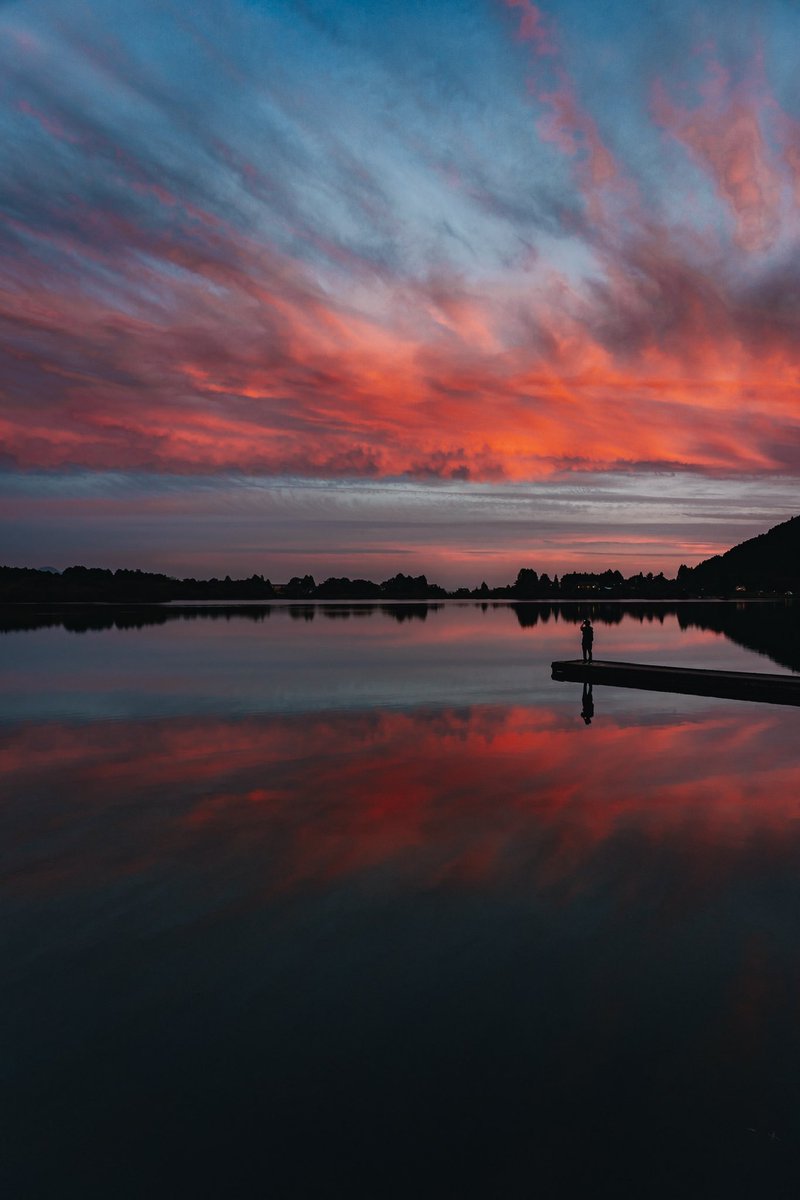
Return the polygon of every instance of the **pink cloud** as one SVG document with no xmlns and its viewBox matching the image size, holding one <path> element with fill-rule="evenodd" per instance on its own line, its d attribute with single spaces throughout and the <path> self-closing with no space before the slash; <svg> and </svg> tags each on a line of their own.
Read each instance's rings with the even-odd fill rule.
<svg viewBox="0 0 800 1200">
<path fill-rule="evenodd" d="M 749 95 L 744 85 L 732 86 L 726 73 L 713 64 L 701 104 L 693 109 L 681 107 L 671 101 L 663 83 L 654 84 L 652 106 L 656 121 L 687 149 L 713 180 L 717 192 L 735 216 L 735 243 L 746 252 L 765 251 L 775 242 L 780 230 L 780 176 L 763 132 L 763 105 L 756 96 Z"/>
<path fill-rule="evenodd" d="M 520 41 L 529 42 L 533 44 L 537 53 L 544 55 L 556 53 L 552 32 L 541 9 L 529 0 L 505 0 L 506 5 L 510 8 L 519 10 L 519 23 L 517 35 Z"/>
<path fill-rule="evenodd" d="M 553 27 L 545 24 L 542 12 L 527 0 L 505 0 L 509 7 L 521 9 L 518 38 L 532 44 L 534 55 L 528 86 L 531 95 L 550 112 L 537 121 L 537 131 L 541 139 L 552 144 L 576 162 L 576 181 L 584 197 L 588 217 L 594 226 L 610 227 L 620 219 L 620 209 L 638 208 L 638 195 L 632 180 L 627 177 L 604 142 L 596 121 L 579 101 L 576 86 L 565 67 L 557 46 Z"/>
</svg>

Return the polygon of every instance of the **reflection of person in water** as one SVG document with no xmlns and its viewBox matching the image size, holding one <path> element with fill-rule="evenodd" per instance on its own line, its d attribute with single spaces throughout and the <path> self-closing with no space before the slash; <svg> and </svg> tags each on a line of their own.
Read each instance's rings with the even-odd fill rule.
<svg viewBox="0 0 800 1200">
<path fill-rule="evenodd" d="M 594 706 L 591 682 L 584 681 L 582 697 L 582 708 L 581 715 L 585 724 L 589 725 L 594 715 Z"/>
<path fill-rule="evenodd" d="M 592 661 L 593 653 L 593 642 L 594 634 L 593 627 L 590 620 L 587 617 L 580 626 L 583 661 Z"/>
</svg>

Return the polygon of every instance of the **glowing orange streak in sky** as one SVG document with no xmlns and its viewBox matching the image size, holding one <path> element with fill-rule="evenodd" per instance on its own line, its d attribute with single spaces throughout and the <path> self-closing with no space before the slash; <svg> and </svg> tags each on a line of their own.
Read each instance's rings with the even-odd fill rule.
<svg viewBox="0 0 800 1200">
<path fill-rule="evenodd" d="M 224 469 L 390 475 L 465 472 L 476 479 L 541 477 L 567 464 L 595 470 L 638 461 L 731 471 L 780 469 L 772 451 L 777 438 L 798 437 L 800 355 L 792 341 L 745 344 L 723 307 L 705 313 L 699 283 L 678 281 L 694 290 L 695 315 L 679 326 L 670 344 L 650 330 L 641 345 L 614 353 L 592 330 L 593 314 L 570 292 L 562 310 L 538 297 L 488 283 L 481 298 L 439 291 L 439 300 L 408 284 L 401 304 L 372 316 L 335 309 L 293 263 L 261 253 L 271 278 L 262 282 L 239 265 L 228 267 L 180 252 L 177 257 L 203 277 L 225 284 L 229 299 L 221 306 L 191 282 L 179 285 L 185 313 L 168 328 L 163 321 L 107 312 L 97 300 L 38 292 L 6 293 L 1 305 L 9 320 L 27 319 L 44 338 L 86 344 L 113 377 L 106 382 L 97 367 L 68 368 L 40 353 L 40 370 L 65 381 L 43 418 L 32 425 L 30 405 L 7 405 L 3 428 L 5 448 L 24 467 L 75 463 L 185 470 Z M 507 317 L 523 305 L 535 319 L 547 348 L 524 347 Z M 632 305 L 629 280 L 619 271 L 613 277 L 624 307 Z M 651 251 L 669 265 L 671 252 L 667 241 Z M 215 331 L 210 347 L 199 353 L 208 320 Z M 771 424 L 777 416 L 788 428 L 779 436 Z M 261 349 L 273 316 L 280 324 Z M 202 302 L 195 332 L 189 315 Z M 245 245 L 236 243 L 239 260 L 245 259 Z M 175 343 L 193 352 L 175 355 Z M 277 278 L 287 293 L 275 292 Z"/>
</svg>

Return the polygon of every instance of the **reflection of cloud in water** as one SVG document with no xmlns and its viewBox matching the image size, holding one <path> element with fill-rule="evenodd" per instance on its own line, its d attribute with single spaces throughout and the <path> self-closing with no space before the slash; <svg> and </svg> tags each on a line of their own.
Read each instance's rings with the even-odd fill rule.
<svg viewBox="0 0 800 1200">
<path fill-rule="evenodd" d="M 773 663 L 753 652 L 780 654 L 791 665 L 794 608 L 781 604 L 731 605 L 488 605 L 455 603 L 445 605 L 307 606 L 274 605 L 263 609 L 194 610 L 188 620 L 173 610 L 150 611 L 142 608 L 12 614 L 24 627 L 4 638 L 4 668 L 0 682 L 0 721 L 242 716 L 247 713 L 359 712 L 369 708 L 558 705 L 570 710 L 576 702 L 569 687 L 551 682 L 551 661 L 574 658 L 581 647 L 577 626 L 588 610 L 596 626 L 596 658 L 723 670 L 774 671 Z M 659 693 L 624 694 L 624 689 L 606 688 L 602 695 L 602 711 L 645 721 L 647 712 L 676 712 L 675 699 Z M 684 696 L 676 710 L 684 714 L 709 711 L 709 702 Z"/>
<path fill-rule="evenodd" d="M 579 603 L 517 602 L 462 602 L 446 605 L 438 602 L 360 603 L 343 602 L 258 604 L 132 605 L 93 606 L 63 605 L 8 607 L 0 618 L 0 632 L 61 628 L 73 633 L 136 630 L 178 622 L 239 622 L 262 625 L 271 617 L 301 622 L 324 620 L 335 622 L 376 617 L 402 624 L 423 622 L 436 614 L 448 614 L 429 636 L 436 642 L 452 635 L 454 614 L 468 610 L 508 610 L 523 631 L 557 624 L 578 625 L 587 614 L 597 626 L 615 627 L 625 623 L 629 653 L 636 653 L 639 648 L 631 630 L 676 623 L 681 632 L 681 648 L 705 645 L 708 632 L 723 634 L 731 641 L 792 670 L 800 671 L 800 625 L 794 605 L 783 601 L 762 603 L 698 602 L 673 603 L 588 601 Z"/>
<path fill-rule="evenodd" d="M 786 826 L 798 816 L 799 774 L 792 713 L 736 705 L 714 709 L 706 720 L 620 724 L 601 710 L 587 732 L 579 716 L 538 706 L 235 719 L 184 719 L 116 723 L 24 725 L 3 734 L 0 763 L 10 794 L 24 798 L 7 810 L 17 862 L 17 890 L 110 886 L 116 876 L 143 873 L 176 858 L 235 874 L 237 890 L 257 894 L 350 877 L 380 868 L 413 888 L 444 885 L 534 889 L 592 889 L 596 871 L 620 870 L 636 892 L 637 859 L 621 852 L 633 840 L 682 856 L 681 903 L 710 876 L 721 880 L 754 845 L 781 859 L 793 845 Z"/>
<path fill-rule="evenodd" d="M 265 1178 L 278 1179 L 277 1195 L 325 1195 L 332 1169 L 354 1172 L 350 1195 L 367 1195 L 401 1145 L 417 1147 L 436 1178 L 420 1191 L 409 1178 L 419 1160 L 410 1158 L 398 1195 L 526 1195 L 533 1161 L 549 1195 L 627 1195 L 629 1179 L 641 1177 L 646 1195 L 741 1194 L 715 1182 L 738 1178 L 737 1149 L 747 1127 L 778 1130 L 784 1147 L 793 1135 L 799 764 L 793 711 L 719 703 L 694 717 L 621 723 L 601 701 L 589 730 L 578 707 L 500 706 L 230 718 L 185 717 L 93 723 L 27 722 L 0 730 L 11 947 L 6 998 L 20 1031 L 10 1142 L 27 1181 L 32 1160 L 46 1177 L 43 1196 L 94 1168 L 98 1145 L 135 1180 L 137 1196 L 166 1168 L 174 1194 L 203 1194 L 209 1160 L 238 1194 L 257 1195 Z M 490 1161 L 476 1188 L 465 1141 Z M 491 1182 L 501 1155 L 515 1186 L 503 1194 Z M 646 1186 L 655 1162 L 668 1177 L 662 1192 Z M 613 1190 L 597 1193 L 596 1179 L 623 1176 Z M 118 1194 L 91 1181 L 84 1194 Z"/>
</svg>

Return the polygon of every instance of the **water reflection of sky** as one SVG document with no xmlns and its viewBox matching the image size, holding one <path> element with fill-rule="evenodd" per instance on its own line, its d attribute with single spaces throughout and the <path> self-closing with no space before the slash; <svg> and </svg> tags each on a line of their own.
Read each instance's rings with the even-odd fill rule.
<svg viewBox="0 0 800 1200">
<path fill-rule="evenodd" d="M 719 856 L 711 873 L 724 875 L 726 862 L 756 835 L 780 846 L 787 824 L 800 817 L 800 777 L 795 710 L 718 701 L 710 712 L 683 717 L 606 717 L 586 728 L 578 713 L 548 706 L 496 707 L 249 717 L 239 719 L 183 718 L 89 724 L 27 723 L 5 730 L 0 767 L 16 803 L 5 810 L 19 839 L 15 889 L 48 888 L 53 878 L 52 832 L 66 821 L 73 830 L 60 856 L 59 885 L 78 890 L 116 885 L 119 869 L 132 876 L 160 862 L 224 844 L 237 859 L 236 886 L 257 896 L 311 886 L 379 867 L 406 876 L 416 889 L 451 879 L 467 886 L 532 889 L 589 886 L 592 864 L 606 843 L 630 830 L 652 843 L 682 842 L 684 853 L 715 840 Z M 255 872 L 248 882 L 241 868 Z"/>
<path fill-rule="evenodd" d="M 549 682 L 549 660 L 574 651 L 575 626 L 552 622 L 523 630 L 501 610 L 468 609 L 435 621 L 204 622 L 79 636 L 53 629 L 9 636 L 19 676 L 29 660 L 28 703 L 37 719 L 6 720 L 0 728 L 5 897 L 2 943 L 9 1050 L 5 1060 L 11 1195 L 433 1197 L 793 1195 L 800 1149 L 797 922 L 800 905 L 800 772 L 796 709 L 595 688 L 595 716 L 583 723 L 580 686 Z M 649 655 L 747 655 L 718 635 L 665 623 L 598 631 Z M 329 678 L 352 675 L 352 690 L 313 709 Z M 504 687 L 525 697 L 497 703 L 492 690 Z M 434 701 L 463 685 L 460 703 Z M 46 696 L 48 652 L 55 699 Z M 70 671 L 79 701 L 71 708 Z"/>
<path fill-rule="evenodd" d="M 178 619 L 137 629 L 105 629 L 74 633 L 55 626 L 8 634 L 2 638 L 5 667 L 0 680 L 0 719 L 78 716 L 88 719 L 162 714 L 281 712 L 429 704 L 561 702 L 548 668 L 553 659 L 579 657 L 578 611 L 569 619 L 532 606 L 515 611 L 511 606 L 454 605 L 410 610 L 416 614 L 400 623 L 393 614 L 354 606 L 293 608 L 274 606 L 257 622 L 245 617 Z M 612 611 L 616 624 L 596 621 L 596 658 L 785 673 L 788 668 L 710 628 L 686 625 L 689 610 L 665 611 L 644 620 L 619 609 Z M 636 711 L 695 711 L 692 697 L 676 698 L 642 694 L 635 700 Z M 605 709 L 625 710 L 632 702 L 613 689 L 603 689 Z M 762 625 L 774 624 L 775 614 L 765 605 Z M 701 619 L 713 618 L 714 608 L 698 609 Z M 539 617 L 536 625 L 524 627 L 519 622 Z M 564 704 L 571 702 L 560 684 Z"/>
</svg>

